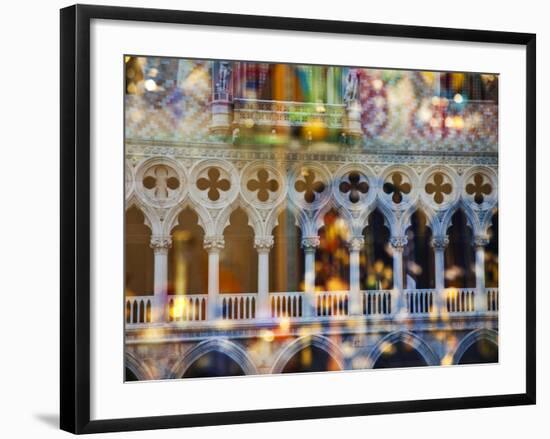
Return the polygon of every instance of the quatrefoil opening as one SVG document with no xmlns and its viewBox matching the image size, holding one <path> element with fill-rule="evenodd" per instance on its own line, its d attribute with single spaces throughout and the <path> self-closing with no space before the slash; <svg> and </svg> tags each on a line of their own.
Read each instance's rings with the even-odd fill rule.
<svg viewBox="0 0 550 439">
<path fill-rule="evenodd" d="M 348 198 L 351 203 L 358 203 L 363 195 L 367 193 L 369 189 L 369 185 L 367 181 L 361 181 L 361 174 L 355 171 L 351 171 L 347 176 L 347 180 L 342 181 L 339 186 L 339 190 L 344 194 L 349 194 Z"/>
<path fill-rule="evenodd" d="M 299 180 L 295 182 L 295 188 L 297 192 L 304 192 L 304 200 L 308 203 L 313 203 L 316 199 L 316 197 L 325 191 L 326 187 L 325 183 L 320 180 L 316 180 L 316 175 L 314 171 L 310 169 L 306 169 L 302 171 L 303 180 Z"/>
<path fill-rule="evenodd" d="M 180 182 L 175 171 L 171 168 L 164 165 L 156 165 L 147 171 L 142 181 L 144 187 L 151 192 L 154 197 L 160 200 L 165 200 L 169 198 L 171 193 L 179 188 Z"/>
<path fill-rule="evenodd" d="M 425 189 L 427 194 L 432 195 L 435 203 L 440 204 L 444 202 L 446 195 L 450 195 L 452 192 L 452 185 L 445 181 L 445 175 L 439 172 L 434 174 L 432 178 L 434 183 L 430 182 L 425 185 Z"/>
<path fill-rule="evenodd" d="M 406 182 L 403 176 L 400 172 L 394 172 L 390 178 L 391 181 L 384 183 L 383 187 L 383 191 L 388 195 L 392 194 L 392 201 L 396 204 L 401 203 L 403 199 L 403 195 L 409 194 L 413 188 L 409 182 Z"/>
<path fill-rule="evenodd" d="M 221 191 L 226 192 L 230 190 L 231 184 L 229 180 L 221 177 L 221 174 L 219 169 L 215 167 L 210 167 L 207 172 L 207 177 L 209 178 L 202 177 L 198 179 L 196 184 L 198 189 L 202 191 L 208 190 L 207 197 L 212 201 L 216 201 L 220 199 L 221 195 Z"/>
<path fill-rule="evenodd" d="M 486 177 L 480 173 L 476 173 L 473 177 L 473 183 L 466 184 L 466 193 L 473 196 L 475 203 L 481 205 L 484 201 L 486 196 L 490 195 L 492 192 L 492 187 L 490 183 L 485 182 Z"/>
<path fill-rule="evenodd" d="M 257 179 L 252 179 L 248 181 L 247 186 L 248 190 L 252 192 L 257 192 L 257 197 L 259 201 L 264 202 L 269 201 L 271 195 L 276 193 L 279 188 L 279 183 L 274 179 L 270 179 L 269 172 L 265 169 L 260 169 L 257 173 Z"/>
</svg>

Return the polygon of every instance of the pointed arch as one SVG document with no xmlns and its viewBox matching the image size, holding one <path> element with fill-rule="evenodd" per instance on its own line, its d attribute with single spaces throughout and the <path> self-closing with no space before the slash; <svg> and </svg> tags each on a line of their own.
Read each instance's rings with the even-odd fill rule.
<svg viewBox="0 0 550 439">
<path fill-rule="evenodd" d="M 202 356 L 214 351 L 221 353 L 226 355 L 238 364 L 246 375 L 253 375 L 258 374 L 256 366 L 245 350 L 237 344 L 224 338 L 215 338 L 204 340 L 187 351 L 180 360 L 178 360 L 172 368 L 170 374 L 170 378 L 182 378 L 189 367 Z"/>
<path fill-rule="evenodd" d="M 364 219 L 366 220 L 362 225 L 363 229 L 368 226 L 368 220 L 369 216 L 373 211 L 378 209 L 382 214 L 384 218 L 384 224 L 390 232 L 390 236 L 399 236 L 399 224 L 398 219 L 396 214 L 387 204 L 383 202 L 378 194 L 376 198 L 370 213 Z"/>
<path fill-rule="evenodd" d="M 197 216 L 199 226 L 203 229 L 205 236 L 211 236 L 215 235 L 215 229 L 214 222 L 208 210 L 201 205 L 194 202 L 191 198 L 187 197 L 183 202 L 171 208 L 167 213 L 164 220 L 164 229 L 163 231 L 164 235 L 169 236 L 174 228 L 178 226 L 178 219 L 181 213 L 186 209 L 191 209 Z"/>
<path fill-rule="evenodd" d="M 235 200 L 220 212 L 215 222 L 215 235 L 220 236 L 224 234 L 224 231 L 229 224 L 230 218 L 234 211 L 240 208 L 246 213 L 248 220 L 248 224 L 254 231 L 255 236 L 258 237 L 265 236 L 265 229 L 263 220 L 258 211 L 253 206 L 248 203 L 239 195 Z"/>
<path fill-rule="evenodd" d="M 462 200 L 452 206 L 450 209 L 446 210 L 441 219 L 439 224 L 441 235 L 446 235 L 448 231 L 452 224 L 451 220 L 454 215 L 458 210 L 462 210 L 467 220 L 467 224 L 475 235 L 478 231 L 480 229 L 479 224 L 478 217 L 468 204 L 465 204 Z"/>
<path fill-rule="evenodd" d="M 361 253 L 360 272 L 360 281 L 361 289 L 371 290 L 388 289 L 393 288 L 393 258 L 392 253 L 389 248 L 391 235 L 391 231 L 386 218 L 380 208 L 375 208 L 370 213 L 361 232 L 361 236 L 364 236 L 364 245 Z"/>
<path fill-rule="evenodd" d="M 339 217 L 343 219 L 345 222 L 349 233 L 352 234 L 353 230 L 353 219 L 349 210 L 337 203 L 335 199 L 331 196 L 329 200 L 318 210 L 316 211 L 312 221 L 316 230 L 316 235 L 324 225 L 324 219 L 327 213 L 331 211 L 337 212 Z"/>
<path fill-rule="evenodd" d="M 125 362 L 124 366 L 130 370 L 135 376 L 139 381 L 146 380 L 151 380 L 156 379 L 150 368 L 142 361 L 129 352 L 125 352 Z"/>
<path fill-rule="evenodd" d="M 484 340 L 489 342 L 493 344 L 498 348 L 498 332 L 492 329 L 485 328 L 481 328 L 473 331 L 467 334 L 460 342 L 452 355 L 452 364 L 459 364 L 463 356 L 470 347 L 480 340 Z"/>
<path fill-rule="evenodd" d="M 284 347 L 282 349 L 276 359 L 272 368 L 271 373 L 274 374 L 282 373 L 284 368 L 291 358 L 306 347 L 310 346 L 318 348 L 324 351 L 331 356 L 338 366 L 340 370 L 344 370 L 344 355 L 339 346 L 327 337 L 319 335 L 307 335 L 292 341 Z"/>
<path fill-rule="evenodd" d="M 397 331 L 389 334 L 384 337 L 368 352 L 366 364 L 367 364 L 367 368 L 373 368 L 380 357 L 386 350 L 388 345 L 393 345 L 401 342 L 408 345 L 417 351 L 424 360 L 428 366 L 439 365 L 440 361 L 438 357 L 426 341 L 414 333 L 409 331 Z"/>
<path fill-rule="evenodd" d="M 296 226 L 300 227 L 297 217 L 299 211 L 296 206 L 292 203 L 288 201 L 282 201 L 270 210 L 265 221 L 264 227 L 266 235 L 270 235 L 273 234 L 273 230 L 278 226 L 278 219 L 281 213 L 287 210 L 293 213 L 294 221 Z"/>
<path fill-rule="evenodd" d="M 400 219 L 399 224 L 399 236 L 404 236 L 407 230 L 411 225 L 411 219 L 413 215 L 417 212 L 421 212 L 426 218 L 426 224 L 431 230 L 433 235 L 436 235 L 440 228 L 440 223 L 434 210 L 430 206 L 420 201 L 415 204 L 408 207 L 403 213 Z"/>
<path fill-rule="evenodd" d="M 158 214 L 154 208 L 145 204 L 134 194 L 125 202 L 125 211 L 127 211 L 134 207 L 142 213 L 144 217 L 144 223 L 150 230 L 153 235 L 162 235 L 162 223 Z"/>
</svg>

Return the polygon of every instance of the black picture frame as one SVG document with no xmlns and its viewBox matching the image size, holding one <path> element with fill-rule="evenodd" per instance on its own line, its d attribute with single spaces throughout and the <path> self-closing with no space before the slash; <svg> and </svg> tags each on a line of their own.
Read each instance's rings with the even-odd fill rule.
<svg viewBox="0 0 550 439">
<path fill-rule="evenodd" d="M 230 424 L 413 412 L 536 404 L 536 320 L 535 311 L 536 271 L 535 186 L 536 102 L 536 34 L 412 26 L 245 15 L 99 6 L 75 5 L 61 10 L 60 33 L 61 109 L 60 113 L 61 149 L 61 318 L 60 427 L 73 434 Z M 307 407 L 215 413 L 188 414 L 120 419 L 90 420 L 90 175 L 90 22 L 94 19 L 118 20 L 317 32 L 469 42 L 499 43 L 526 46 L 526 145 L 527 149 L 526 248 L 526 361 L 525 393 L 502 395 Z"/>
</svg>

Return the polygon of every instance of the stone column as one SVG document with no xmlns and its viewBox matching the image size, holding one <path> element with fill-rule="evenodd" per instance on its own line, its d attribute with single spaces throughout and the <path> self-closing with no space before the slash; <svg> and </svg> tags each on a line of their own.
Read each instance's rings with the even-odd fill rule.
<svg viewBox="0 0 550 439">
<path fill-rule="evenodd" d="M 404 302 L 403 283 L 403 252 L 407 242 L 407 236 L 398 236 L 396 237 L 391 237 L 390 241 L 393 251 L 393 283 L 394 297 L 397 296 L 395 301 L 396 305 L 396 315 L 406 310 L 406 303 Z"/>
<path fill-rule="evenodd" d="M 264 237 L 256 237 L 255 239 L 254 246 L 258 253 L 258 286 L 257 309 L 257 317 L 264 319 L 268 318 L 270 316 L 269 291 L 269 254 L 274 242 L 273 236 L 266 236 Z"/>
<path fill-rule="evenodd" d="M 436 296 L 435 301 L 436 309 L 439 313 L 444 309 L 445 299 L 444 295 L 445 285 L 445 250 L 449 242 L 448 236 L 444 235 L 445 236 L 434 236 L 432 239 L 431 244 L 434 249 L 435 275 L 435 282 Z"/>
<path fill-rule="evenodd" d="M 487 311 L 487 303 L 485 285 L 485 248 L 489 242 L 489 238 L 485 235 L 479 235 L 474 237 L 473 244 L 475 248 L 475 271 L 476 283 L 475 306 L 475 312 L 483 312 Z"/>
<path fill-rule="evenodd" d="M 207 320 L 214 320 L 218 318 L 220 313 L 219 312 L 220 308 L 219 303 L 219 256 L 220 252 L 224 247 L 224 240 L 223 236 L 209 236 L 204 238 L 204 242 L 203 246 L 208 253 L 208 303 Z"/>
<path fill-rule="evenodd" d="M 168 312 L 167 307 L 168 285 L 168 251 L 172 244 L 171 236 L 161 236 L 157 235 L 151 237 L 150 246 L 154 252 L 154 294 L 152 322 L 164 322 L 167 320 Z"/>
<path fill-rule="evenodd" d="M 314 311 L 315 305 L 315 253 L 316 249 L 320 244 L 320 238 L 316 235 L 311 237 L 304 237 L 301 244 L 305 254 L 305 271 L 304 276 L 305 292 L 304 315 L 306 317 L 315 315 Z"/>
<path fill-rule="evenodd" d="M 350 262 L 350 315 L 362 315 L 361 300 L 360 275 L 360 252 L 364 245 L 364 236 L 355 236 L 350 239 L 348 244 L 349 248 Z"/>
</svg>

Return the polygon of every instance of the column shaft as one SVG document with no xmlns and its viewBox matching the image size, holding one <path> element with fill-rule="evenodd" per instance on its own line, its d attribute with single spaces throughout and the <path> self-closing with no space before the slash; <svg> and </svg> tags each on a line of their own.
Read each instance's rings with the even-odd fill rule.
<svg viewBox="0 0 550 439">
<path fill-rule="evenodd" d="M 154 291 L 153 310 L 151 318 L 153 322 L 163 322 L 167 320 L 168 310 L 167 311 L 168 279 L 168 251 L 171 245 L 171 238 L 168 236 L 152 236 L 150 245 L 154 252 Z"/>
<path fill-rule="evenodd" d="M 404 299 L 403 282 L 403 251 L 407 241 L 407 237 L 403 236 L 393 237 L 390 240 L 393 250 L 393 284 L 394 296 L 397 299 L 392 302 L 396 304 L 395 309 L 395 313 L 398 314 L 406 311 L 406 304 Z"/>
<path fill-rule="evenodd" d="M 484 238 L 476 238 L 474 242 L 475 248 L 475 269 L 476 283 L 475 306 L 475 312 L 483 312 L 487 311 L 487 305 L 485 285 L 485 246 L 488 242 L 488 239 Z"/>
<path fill-rule="evenodd" d="M 257 314 L 259 318 L 265 319 L 270 317 L 269 290 L 269 253 L 274 243 L 273 236 L 255 237 L 254 246 L 258 252 L 258 286 L 257 309 Z"/>
<path fill-rule="evenodd" d="M 435 304 L 437 312 L 441 312 L 444 310 L 445 302 L 445 249 L 449 241 L 447 236 L 434 236 L 431 243 L 434 250 L 435 276 L 435 287 L 436 291 L 435 296 Z"/>
<path fill-rule="evenodd" d="M 320 243 L 320 240 L 318 236 L 308 237 L 302 239 L 302 248 L 304 249 L 305 259 L 305 264 L 304 282 L 305 288 L 304 303 L 304 308 L 303 312 L 306 317 L 315 315 L 315 252 Z"/>
<path fill-rule="evenodd" d="M 360 252 L 364 244 L 364 238 L 362 236 L 351 238 L 349 242 L 350 270 L 350 314 L 355 315 L 359 315 L 362 313 L 361 300 L 360 275 Z"/>
<path fill-rule="evenodd" d="M 258 317 L 263 318 L 267 318 L 270 316 L 269 301 L 269 251 L 259 251 L 258 254 Z"/>
<path fill-rule="evenodd" d="M 204 238 L 204 246 L 208 253 L 208 303 L 207 320 L 215 320 L 220 316 L 219 295 L 219 256 L 220 252 L 224 247 L 224 243 L 223 236 L 212 236 Z"/>
</svg>

